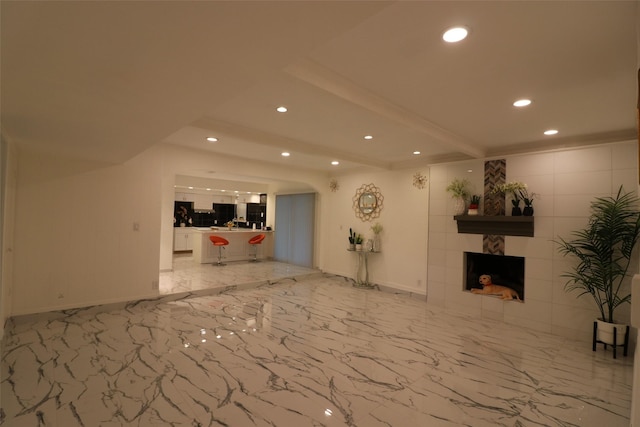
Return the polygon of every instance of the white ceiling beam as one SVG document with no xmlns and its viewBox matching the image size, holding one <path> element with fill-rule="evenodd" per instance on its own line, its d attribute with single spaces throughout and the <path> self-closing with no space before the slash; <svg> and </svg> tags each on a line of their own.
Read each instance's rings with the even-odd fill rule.
<svg viewBox="0 0 640 427">
<path fill-rule="evenodd" d="M 360 153 L 353 153 L 345 151 L 332 149 L 315 144 L 308 143 L 257 130 L 240 125 L 223 121 L 209 117 L 203 117 L 190 124 L 192 126 L 212 131 L 230 138 L 235 138 L 257 144 L 304 154 L 316 156 L 322 156 L 332 159 L 338 159 L 351 162 L 365 166 L 369 166 L 389 170 L 391 166 L 390 162 L 382 161 L 370 158 Z"/>
<path fill-rule="evenodd" d="M 453 148 L 459 152 L 475 158 L 483 158 L 486 154 L 485 150 L 474 146 L 474 142 L 466 139 L 427 120 L 413 112 L 388 101 L 358 86 L 348 79 L 329 69 L 309 59 L 305 59 L 286 67 L 284 71 L 293 76 L 354 104 L 401 124 L 423 133 L 434 139 L 440 144 L 450 149 Z"/>
</svg>

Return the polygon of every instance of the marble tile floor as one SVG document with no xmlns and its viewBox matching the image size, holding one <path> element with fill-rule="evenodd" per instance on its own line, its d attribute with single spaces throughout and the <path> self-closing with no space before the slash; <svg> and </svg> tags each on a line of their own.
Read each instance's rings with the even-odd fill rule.
<svg viewBox="0 0 640 427">
<path fill-rule="evenodd" d="M 591 351 L 590 344 L 493 323 L 431 307 L 421 299 L 353 287 L 351 279 L 323 274 L 310 274 L 295 278 L 284 278 L 251 288 L 224 290 L 220 293 L 169 300 L 144 300 L 110 310 L 90 309 L 11 319 L 3 342 L 0 376 L 1 426 L 277 426 L 290 427 L 321 426 L 398 427 L 431 426 L 629 426 L 633 358 L 612 359 L 611 352 Z"/>
<path fill-rule="evenodd" d="M 221 290 L 233 288 L 249 288 L 272 281 L 285 278 L 298 277 L 311 274 L 319 274 L 319 270 L 303 267 L 281 262 L 268 260 L 257 262 L 240 261 L 236 262 L 229 262 L 223 266 L 195 263 L 191 254 L 176 254 L 173 260 L 173 271 L 161 272 L 159 278 L 159 291 L 160 295 L 191 294 L 200 294 L 215 293 Z"/>
</svg>

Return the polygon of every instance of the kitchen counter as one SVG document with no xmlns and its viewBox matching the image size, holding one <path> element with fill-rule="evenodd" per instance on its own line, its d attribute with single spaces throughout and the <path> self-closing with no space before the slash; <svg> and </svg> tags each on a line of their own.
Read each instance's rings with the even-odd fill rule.
<svg viewBox="0 0 640 427">
<path fill-rule="evenodd" d="M 258 229 L 254 230 L 250 228 L 233 228 L 230 230 L 226 227 L 219 227 L 215 228 L 207 227 L 191 227 L 193 230 L 201 232 L 232 233 L 240 232 L 243 233 L 253 233 L 257 234 L 264 233 L 272 233 L 272 231 L 264 231 Z"/>
<path fill-rule="evenodd" d="M 218 254 L 218 248 L 213 245 L 209 239 L 209 235 L 217 235 L 228 240 L 229 244 L 222 249 L 223 257 L 223 261 L 235 261 L 248 260 L 253 258 L 251 245 L 248 243 L 249 239 L 258 234 L 265 234 L 265 238 L 261 244 L 257 245 L 257 259 L 267 259 L 273 257 L 273 231 L 254 230 L 246 228 L 241 228 L 229 230 L 225 227 L 220 227 L 216 230 L 209 227 L 191 227 L 194 231 L 193 236 L 194 240 L 193 245 L 193 257 L 196 262 L 203 263 L 210 263 L 217 262 Z"/>
</svg>

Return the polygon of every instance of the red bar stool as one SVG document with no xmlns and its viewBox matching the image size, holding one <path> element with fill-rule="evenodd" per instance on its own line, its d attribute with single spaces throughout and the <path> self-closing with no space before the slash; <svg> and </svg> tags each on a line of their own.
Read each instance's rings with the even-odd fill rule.
<svg viewBox="0 0 640 427">
<path fill-rule="evenodd" d="M 217 264 L 219 266 L 227 265 L 221 262 L 222 258 L 222 249 L 229 244 L 228 240 L 219 236 L 214 235 L 210 235 L 209 238 L 213 245 L 218 247 L 219 248 L 219 252 Z"/>
<path fill-rule="evenodd" d="M 266 238 L 265 234 L 260 234 L 251 238 L 248 242 L 251 246 L 252 247 L 253 257 L 250 261 L 254 262 L 258 262 L 257 257 L 257 252 L 258 250 L 257 245 L 262 243 L 262 241 Z"/>
</svg>

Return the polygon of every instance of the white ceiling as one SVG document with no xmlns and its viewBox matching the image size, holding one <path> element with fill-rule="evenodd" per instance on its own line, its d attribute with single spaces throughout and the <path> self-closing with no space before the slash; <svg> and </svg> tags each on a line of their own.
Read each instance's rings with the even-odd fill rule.
<svg viewBox="0 0 640 427">
<path fill-rule="evenodd" d="M 157 143 L 169 143 L 265 161 L 336 173 L 364 167 L 391 169 L 466 158 L 477 158 L 636 137 L 639 2 L 635 1 L 442 1 L 152 2 L 1 2 L 1 115 L 3 132 L 13 141 L 30 149 L 107 162 L 121 162 Z M 442 32 L 452 25 L 465 25 L 471 33 L 461 44 L 446 44 L 441 39 Z M 515 109 L 511 102 L 522 97 L 533 99 L 531 107 Z M 553 127 L 561 132 L 550 138 L 542 133 Z M 274 111 L 279 104 L 290 108 L 286 115 Z M 207 135 L 220 138 L 215 144 L 205 142 Z M 280 157 L 282 151 L 292 152 L 289 158 Z M 331 160 L 341 161 L 338 167 L 329 165 Z M 362 138 L 367 134 L 375 136 L 370 142 Z"/>
</svg>

